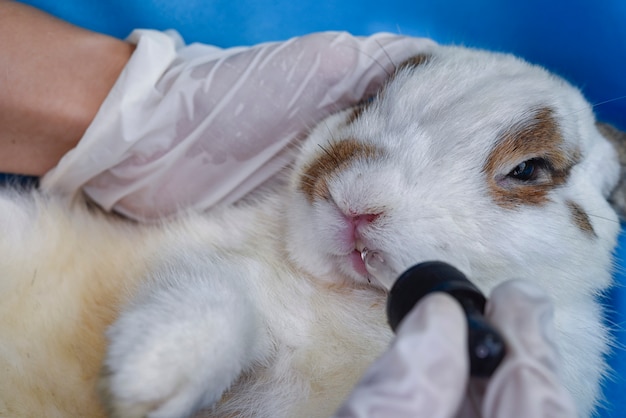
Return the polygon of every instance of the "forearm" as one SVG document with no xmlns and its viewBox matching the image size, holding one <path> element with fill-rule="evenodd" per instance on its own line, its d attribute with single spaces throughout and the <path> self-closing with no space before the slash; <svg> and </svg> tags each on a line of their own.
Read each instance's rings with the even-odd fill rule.
<svg viewBox="0 0 626 418">
<path fill-rule="evenodd" d="M 23 4 L 0 0 L 0 172 L 41 175 L 54 166 L 65 153 L 76 145 L 95 115 L 133 51 L 134 46 L 123 41 L 76 27 Z"/>
</svg>

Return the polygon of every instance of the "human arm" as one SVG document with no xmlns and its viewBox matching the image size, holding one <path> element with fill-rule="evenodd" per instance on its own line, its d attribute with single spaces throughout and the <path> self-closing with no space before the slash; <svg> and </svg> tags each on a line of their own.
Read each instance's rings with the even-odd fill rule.
<svg viewBox="0 0 626 418">
<path fill-rule="evenodd" d="M 355 104 L 377 91 L 400 62 L 431 47 L 433 41 L 383 34 L 362 38 L 343 33 L 319 33 L 283 41 L 239 48 L 222 49 L 205 45 L 185 45 L 176 34 L 153 31 L 136 31 L 126 42 L 78 28 L 26 5 L 0 0 L 0 39 L 8 41 L 0 44 L 0 167 L 0 172 L 42 176 L 43 189 L 70 199 L 83 192 L 101 206 L 139 220 L 152 220 L 189 208 L 204 210 L 220 202 L 233 202 L 253 190 L 289 163 L 288 147 L 328 114 Z"/>
<path fill-rule="evenodd" d="M 0 172 L 40 176 L 56 165 L 61 157 L 78 143 L 134 50 L 134 45 L 108 36 L 82 29 L 22 3 L 0 0 L 0 150 Z"/>
</svg>

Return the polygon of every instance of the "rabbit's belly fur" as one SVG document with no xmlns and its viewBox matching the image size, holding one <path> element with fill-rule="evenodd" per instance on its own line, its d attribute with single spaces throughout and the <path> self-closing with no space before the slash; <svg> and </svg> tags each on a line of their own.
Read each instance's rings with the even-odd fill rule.
<svg viewBox="0 0 626 418">
<path fill-rule="evenodd" d="M 0 380 L 0 415 L 17 417 L 36 416 L 44 417 L 103 416 L 96 390 L 96 383 L 104 356 L 106 342 L 104 331 L 117 318 L 120 309 L 146 272 L 149 258 L 167 236 L 161 230 L 141 230 L 130 225 L 121 225 L 94 218 L 82 210 L 70 212 L 51 201 L 18 197 L 13 193 L 0 197 L 1 226 L 0 257 L 0 366 L 2 373 Z"/>
</svg>

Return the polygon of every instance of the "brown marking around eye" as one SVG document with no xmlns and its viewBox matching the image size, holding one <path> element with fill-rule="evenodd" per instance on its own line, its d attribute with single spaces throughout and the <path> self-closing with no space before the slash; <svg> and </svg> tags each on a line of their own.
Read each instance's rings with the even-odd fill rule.
<svg viewBox="0 0 626 418">
<path fill-rule="evenodd" d="M 588 215 L 581 206 L 571 201 L 568 201 L 567 204 L 570 210 L 572 218 L 576 226 L 582 231 L 595 237 L 597 235 L 591 223 Z"/>
<path fill-rule="evenodd" d="M 381 154 L 381 150 L 374 146 L 369 144 L 365 144 L 354 139 L 350 138 L 333 143 L 321 148 L 321 154 L 304 169 L 300 179 L 300 188 L 310 202 L 320 199 L 330 200 L 330 195 L 328 187 L 328 182 L 332 175 L 349 165 L 353 160 L 373 158 Z"/>
<path fill-rule="evenodd" d="M 552 110 L 548 108 L 542 108 L 537 111 L 532 119 L 511 129 L 504 132 L 490 154 L 483 168 L 487 176 L 489 191 L 496 203 L 503 208 L 512 208 L 522 205 L 540 205 L 548 202 L 548 193 L 552 190 L 566 182 L 572 167 L 579 161 L 579 153 L 565 150 L 564 143 Z M 507 178 L 508 172 L 516 165 L 533 158 L 539 158 L 546 162 L 542 168 L 544 176 L 534 181 L 517 181 Z"/>
</svg>

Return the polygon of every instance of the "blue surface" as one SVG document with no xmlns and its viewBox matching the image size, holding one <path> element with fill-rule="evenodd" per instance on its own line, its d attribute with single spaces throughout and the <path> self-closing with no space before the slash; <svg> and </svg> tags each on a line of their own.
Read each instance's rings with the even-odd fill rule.
<svg viewBox="0 0 626 418">
<path fill-rule="evenodd" d="M 618 270 L 616 274 L 616 280 L 617 284 L 606 297 L 607 305 L 611 306 L 607 316 L 607 321 L 614 330 L 614 335 L 616 339 L 616 346 L 613 354 L 608 361 L 614 372 L 611 381 L 606 383 L 604 392 L 606 397 L 609 402 L 606 406 L 606 409 L 602 411 L 601 417 L 626 417 L 626 304 L 626 231 L 623 227 L 618 246 Z"/>
<path fill-rule="evenodd" d="M 126 37 L 133 28 L 177 29 L 189 43 L 197 41 L 223 46 L 245 45 L 271 40 L 281 40 L 313 31 L 346 30 L 356 34 L 370 34 L 376 30 L 430 37 L 442 43 L 456 43 L 512 52 L 545 66 L 562 75 L 583 89 L 591 101 L 596 104 L 599 117 L 626 128 L 626 65 L 626 0 L 605 0 L 598 2 L 583 0 L 527 0 L 523 1 L 475 0 L 468 2 L 457 0 L 390 0 L 383 2 L 349 0 L 340 2 L 327 0 L 156 0 L 152 1 L 126 0 L 93 1 L 87 0 L 25 0 L 30 3 L 81 26 L 120 37 Z"/>
<path fill-rule="evenodd" d="M 89 0 L 25 0 L 31 4 L 78 25 L 122 38 L 135 28 L 177 29 L 188 42 L 203 42 L 225 47 L 285 39 L 314 31 L 345 30 L 361 36 L 382 31 L 430 37 L 442 43 L 453 43 L 511 52 L 551 69 L 582 89 L 593 104 L 599 118 L 626 130 L 626 0 L 605 0 L 598 2 L 583 0 L 527 0 L 523 1 L 477 0 L 466 2 L 459 0 L 403 0 L 390 0 L 383 2 L 349 0 L 341 2 L 326 0 L 156 0 L 152 1 L 132 0 L 93 1 Z M 623 234 L 618 256 L 622 259 L 617 277 L 618 285 L 606 298 L 613 310 L 608 319 L 615 326 L 619 344 L 626 347 L 626 238 Z M 626 417 L 626 350 L 610 358 L 615 371 L 615 380 L 607 385 L 605 391 L 610 401 L 602 417 Z"/>
</svg>

